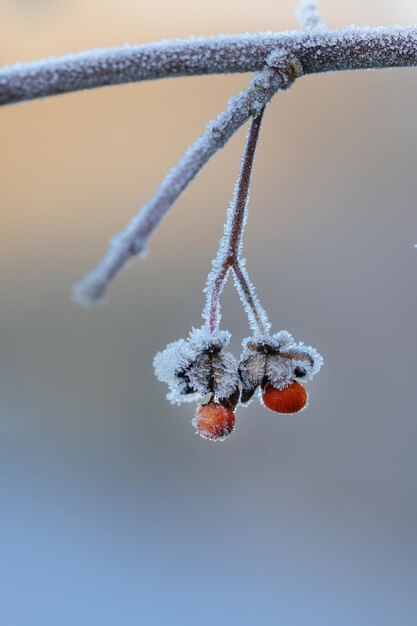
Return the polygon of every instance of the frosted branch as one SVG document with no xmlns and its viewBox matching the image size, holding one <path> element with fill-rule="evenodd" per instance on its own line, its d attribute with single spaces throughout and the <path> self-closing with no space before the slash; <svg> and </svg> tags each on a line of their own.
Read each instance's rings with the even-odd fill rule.
<svg viewBox="0 0 417 626">
<path fill-rule="evenodd" d="M 297 10 L 297 18 L 302 28 L 306 30 L 323 29 L 325 28 L 316 0 L 301 0 Z"/>
<path fill-rule="evenodd" d="M 304 69 L 304 74 L 319 73 L 334 71 L 417 66 L 417 28 L 349 28 L 331 32 L 321 29 L 275 33 L 271 32 L 179 40 L 95 50 L 32 62 L 20 63 L 0 68 L 0 105 L 93 88 L 171 77 L 261 71 L 268 56 L 274 50 L 285 49 L 288 55 L 299 59 Z"/>
<path fill-rule="evenodd" d="M 332 32 L 318 27 L 320 23 L 316 4 L 310 0 L 302 3 L 299 12 L 301 22 L 306 30 L 276 33 L 263 33 L 188 39 L 91 51 L 28 63 L 21 63 L 0 68 L 0 105 L 98 87 L 170 77 L 257 71 L 248 88 L 230 100 L 226 109 L 212 122 L 167 175 L 151 198 L 123 232 L 113 239 L 109 251 L 97 268 L 75 287 L 75 298 L 80 302 L 90 302 L 102 298 L 110 281 L 132 256 L 143 252 L 150 236 L 176 199 L 207 162 L 251 116 L 258 114 L 278 90 L 288 87 L 296 76 L 334 71 L 417 66 L 417 28 L 349 28 Z"/>
<path fill-rule="evenodd" d="M 189 183 L 209 160 L 251 116 L 258 115 L 276 92 L 289 87 L 297 76 L 301 76 L 301 67 L 297 60 L 288 57 L 284 51 L 271 53 L 263 70 L 255 74 L 247 88 L 229 100 L 227 109 L 208 125 L 204 134 L 199 137 L 167 175 L 151 198 L 123 231 L 112 240 L 109 250 L 99 265 L 74 287 L 74 298 L 78 303 L 87 304 L 103 297 L 110 282 L 131 256 L 142 253 L 150 236 L 174 202 Z"/>
</svg>

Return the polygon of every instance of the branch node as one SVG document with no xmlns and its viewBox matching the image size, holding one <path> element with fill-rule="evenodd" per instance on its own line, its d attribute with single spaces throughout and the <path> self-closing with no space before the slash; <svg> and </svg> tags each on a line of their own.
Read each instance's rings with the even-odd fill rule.
<svg viewBox="0 0 417 626">
<path fill-rule="evenodd" d="M 266 66 L 278 73 L 282 80 L 283 84 L 281 89 L 285 90 L 292 86 L 296 79 L 303 76 L 304 72 L 302 64 L 299 59 L 289 52 L 282 48 L 273 52 L 266 58 Z"/>
</svg>

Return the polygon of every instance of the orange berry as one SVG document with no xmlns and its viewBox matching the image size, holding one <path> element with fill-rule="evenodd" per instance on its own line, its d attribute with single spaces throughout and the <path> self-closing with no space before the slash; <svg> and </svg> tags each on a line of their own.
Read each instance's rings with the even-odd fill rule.
<svg viewBox="0 0 417 626">
<path fill-rule="evenodd" d="M 214 441 L 222 441 L 234 430 L 235 424 L 235 415 L 231 409 L 218 403 L 210 402 L 199 407 L 193 420 L 193 425 L 198 433 L 204 438 Z"/>
<path fill-rule="evenodd" d="M 295 413 L 300 411 L 306 407 L 308 399 L 308 394 L 305 388 L 296 381 L 283 389 L 278 389 L 269 384 L 267 384 L 263 393 L 263 401 L 266 407 L 273 411 L 280 413 L 287 414 Z"/>
</svg>

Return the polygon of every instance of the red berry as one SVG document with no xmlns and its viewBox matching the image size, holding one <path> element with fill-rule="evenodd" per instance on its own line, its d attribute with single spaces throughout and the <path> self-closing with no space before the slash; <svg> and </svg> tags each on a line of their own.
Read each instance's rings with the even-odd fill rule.
<svg viewBox="0 0 417 626">
<path fill-rule="evenodd" d="M 193 420 L 193 425 L 199 434 L 204 438 L 214 441 L 222 441 L 234 430 L 235 424 L 235 415 L 231 409 L 218 403 L 210 402 L 199 407 Z"/>
<path fill-rule="evenodd" d="M 283 389 L 278 389 L 269 384 L 267 384 L 263 393 L 263 401 L 266 407 L 275 412 L 289 414 L 299 412 L 307 406 L 308 396 L 306 389 L 296 381 Z"/>
</svg>

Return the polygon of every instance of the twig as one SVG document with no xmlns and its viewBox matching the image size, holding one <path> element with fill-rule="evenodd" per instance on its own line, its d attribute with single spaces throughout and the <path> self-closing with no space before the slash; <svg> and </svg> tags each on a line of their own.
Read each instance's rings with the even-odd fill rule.
<svg viewBox="0 0 417 626">
<path fill-rule="evenodd" d="M 199 137 L 164 179 L 152 197 L 124 230 L 112 240 L 109 250 L 99 265 L 74 287 L 74 299 L 81 304 L 88 304 L 103 297 L 110 282 L 131 256 L 144 252 L 147 241 L 164 216 L 177 198 L 215 152 L 222 148 L 235 132 L 253 115 L 257 115 L 279 89 L 287 89 L 302 72 L 301 67 L 297 60 L 288 57 L 284 51 L 270 53 L 265 68 L 254 76 L 248 87 L 230 100 L 227 109 L 208 125 L 204 134 Z"/>
<path fill-rule="evenodd" d="M 153 44 L 93 51 L 32 63 L 24 63 L 0 69 L 0 105 L 94 87 L 174 76 L 185 76 L 259 70 L 249 87 L 229 101 L 227 109 L 213 121 L 168 174 L 149 201 L 123 232 L 113 239 L 109 250 L 102 262 L 75 287 L 74 294 L 78 302 L 88 303 L 102 298 L 110 281 L 132 256 L 143 252 L 150 236 L 175 200 L 211 157 L 225 144 L 250 116 L 257 115 L 278 90 L 287 88 L 298 76 L 320 72 L 395 67 L 417 66 L 417 28 L 350 28 L 332 32 L 319 27 L 319 16 L 316 5 L 310 1 L 301 5 L 302 22 L 309 32 L 265 33 L 170 41 Z"/>
<path fill-rule="evenodd" d="M 267 57 L 274 50 L 285 49 L 288 55 L 299 59 L 306 74 L 346 70 L 353 70 L 417 66 L 417 28 L 351 28 L 331 31 L 319 29 L 304 32 L 292 31 L 277 33 L 264 33 L 196 38 L 89 51 L 38 61 L 7 66 L 0 69 L 0 106 L 32 99 L 99 87 L 170 77 L 261 71 Z"/>
</svg>

